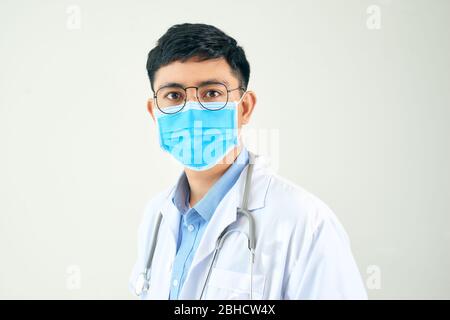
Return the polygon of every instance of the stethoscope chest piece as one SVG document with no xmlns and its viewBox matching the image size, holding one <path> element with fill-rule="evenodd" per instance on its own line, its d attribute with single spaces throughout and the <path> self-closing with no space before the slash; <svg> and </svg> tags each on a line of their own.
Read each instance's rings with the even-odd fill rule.
<svg viewBox="0 0 450 320">
<path fill-rule="evenodd" d="M 136 295 L 140 296 L 142 293 L 148 291 L 149 287 L 149 283 L 147 277 L 147 272 L 143 272 L 141 273 L 140 273 L 136 281 L 135 286 L 135 291 Z"/>
</svg>

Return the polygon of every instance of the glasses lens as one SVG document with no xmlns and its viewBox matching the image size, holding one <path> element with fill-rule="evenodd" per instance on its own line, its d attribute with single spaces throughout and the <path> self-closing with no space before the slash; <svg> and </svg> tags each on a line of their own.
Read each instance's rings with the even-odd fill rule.
<svg viewBox="0 0 450 320">
<path fill-rule="evenodd" d="M 178 112 L 183 108 L 185 101 L 185 90 L 181 88 L 177 87 L 164 87 L 160 88 L 156 94 L 156 102 L 159 109 L 164 113 L 174 113 Z"/>
<path fill-rule="evenodd" d="M 223 84 L 218 83 L 216 84 L 210 84 L 199 87 L 198 92 L 198 97 L 200 102 L 204 108 L 211 110 L 218 110 L 223 108 L 226 104 L 228 100 L 228 94 L 227 87 Z"/>
</svg>

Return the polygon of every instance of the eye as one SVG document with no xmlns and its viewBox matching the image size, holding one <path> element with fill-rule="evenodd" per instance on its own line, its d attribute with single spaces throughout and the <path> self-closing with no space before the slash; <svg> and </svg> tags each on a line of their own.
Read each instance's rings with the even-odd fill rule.
<svg viewBox="0 0 450 320">
<path fill-rule="evenodd" d="M 166 98 L 170 100 L 178 100 L 182 99 L 182 95 L 178 92 L 169 92 L 165 95 L 165 99 Z"/>
<path fill-rule="evenodd" d="M 205 93 L 205 97 L 208 98 L 215 98 L 220 96 L 222 94 L 218 91 L 214 90 L 209 90 Z"/>
</svg>

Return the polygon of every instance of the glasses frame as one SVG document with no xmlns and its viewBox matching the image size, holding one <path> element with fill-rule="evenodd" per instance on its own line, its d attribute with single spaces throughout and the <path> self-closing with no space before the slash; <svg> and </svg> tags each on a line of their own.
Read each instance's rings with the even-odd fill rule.
<svg viewBox="0 0 450 320">
<path fill-rule="evenodd" d="M 157 95 L 160 90 L 168 87 L 169 86 L 164 86 L 159 88 L 154 94 L 153 97 L 156 103 L 157 108 L 163 113 L 166 114 L 174 114 L 178 113 L 183 110 L 186 104 L 187 100 L 187 89 L 191 88 L 195 88 L 197 90 L 196 91 L 195 95 L 198 102 L 200 103 L 201 107 L 209 111 L 218 111 L 224 108 L 228 102 L 229 100 L 229 93 L 238 90 L 246 91 L 244 87 L 239 87 L 232 89 L 228 89 L 227 85 L 223 83 L 219 82 L 211 82 L 201 86 L 194 86 L 182 87 L 180 86 L 179 88 L 184 90 L 185 92 L 184 104 L 183 105 L 178 111 L 174 112 L 166 112 L 161 109 L 163 108 L 159 108 Z M 227 94 L 226 101 L 222 107 L 218 109 L 210 109 L 204 106 L 200 100 L 198 96 L 198 91 L 200 87 L 210 85 L 215 85 L 213 84 L 218 84 L 223 85 L 226 89 Z"/>
</svg>

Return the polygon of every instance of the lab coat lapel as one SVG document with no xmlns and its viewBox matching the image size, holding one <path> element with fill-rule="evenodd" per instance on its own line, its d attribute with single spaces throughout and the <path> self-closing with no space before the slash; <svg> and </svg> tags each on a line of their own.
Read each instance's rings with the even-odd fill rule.
<svg viewBox="0 0 450 320">
<path fill-rule="evenodd" d="M 161 225 L 161 229 L 159 233 L 158 245 L 155 252 L 153 266 L 151 273 L 150 299 L 160 299 L 164 300 L 169 298 L 172 267 L 176 253 L 176 246 L 179 229 L 180 216 L 172 201 L 172 192 L 167 198 L 162 206 L 161 211 L 163 218 Z"/>
</svg>

